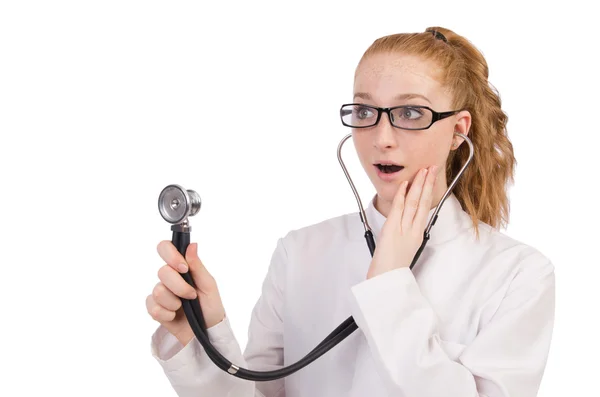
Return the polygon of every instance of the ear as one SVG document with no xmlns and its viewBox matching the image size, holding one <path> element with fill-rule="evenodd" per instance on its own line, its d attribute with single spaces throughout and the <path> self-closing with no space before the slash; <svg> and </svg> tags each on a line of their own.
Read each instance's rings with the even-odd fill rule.
<svg viewBox="0 0 600 397">
<path fill-rule="evenodd" d="M 463 110 L 456 115 L 456 122 L 454 126 L 454 132 L 462 134 L 468 136 L 471 125 L 472 120 L 470 112 L 466 110 Z M 452 150 L 456 150 L 465 140 L 459 136 L 454 135 L 452 142 Z"/>
</svg>

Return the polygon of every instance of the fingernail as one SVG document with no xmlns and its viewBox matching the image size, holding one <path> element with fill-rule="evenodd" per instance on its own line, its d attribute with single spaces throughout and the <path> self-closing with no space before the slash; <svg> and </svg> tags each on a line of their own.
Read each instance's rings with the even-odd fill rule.
<svg viewBox="0 0 600 397">
<path fill-rule="evenodd" d="M 438 169 L 438 166 L 433 166 L 431 170 L 433 173 L 436 173 Z"/>
<path fill-rule="evenodd" d="M 426 175 L 428 171 L 426 167 L 423 171 L 423 175 Z"/>
<path fill-rule="evenodd" d="M 184 273 L 186 273 L 188 270 L 188 266 L 185 264 L 179 264 L 178 267 L 179 272 Z"/>
</svg>

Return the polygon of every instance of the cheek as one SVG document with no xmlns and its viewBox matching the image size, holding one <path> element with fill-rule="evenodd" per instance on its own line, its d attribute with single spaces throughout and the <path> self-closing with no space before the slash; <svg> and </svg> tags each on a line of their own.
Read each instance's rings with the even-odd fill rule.
<svg viewBox="0 0 600 397">
<path fill-rule="evenodd" d="M 368 156 L 367 156 L 369 148 L 368 149 L 369 144 L 368 140 L 356 134 L 354 134 L 352 138 L 353 143 L 358 157 L 359 157 L 360 163 L 364 166 L 368 165 Z"/>
<path fill-rule="evenodd" d="M 419 169 L 435 165 L 443 165 L 444 161 L 448 154 L 448 150 L 450 143 L 446 143 L 446 136 L 442 134 L 437 134 L 430 131 L 433 133 L 418 139 L 414 139 L 410 144 L 410 150 L 406 153 L 410 153 L 410 163 L 416 173 Z"/>
<path fill-rule="evenodd" d="M 408 156 L 409 163 L 413 171 L 417 172 L 421 168 L 425 167 L 432 163 L 438 156 L 439 147 L 433 139 L 427 137 L 427 139 L 415 139 L 408 143 L 406 148 L 406 152 Z"/>
</svg>

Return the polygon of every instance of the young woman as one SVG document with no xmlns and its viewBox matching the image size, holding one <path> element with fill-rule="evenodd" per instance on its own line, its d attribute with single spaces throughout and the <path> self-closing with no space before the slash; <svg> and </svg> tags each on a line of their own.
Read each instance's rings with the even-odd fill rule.
<svg viewBox="0 0 600 397">
<path fill-rule="evenodd" d="M 353 141 L 362 165 L 377 191 L 365 212 L 378 244 L 373 259 L 365 243 L 363 226 L 357 213 L 343 215 L 291 232 L 279 240 L 250 322 L 248 342 L 243 354 L 233 334 L 215 282 L 198 257 L 196 244 L 190 244 L 185 260 L 168 240 L 159 244 L 158 252 L 166 264 L 159 271 L 160 280 L 147 300 L 147 310 L 161 325 L 152 337 L 152 351 L 179 396 L 297 397 L 302 396 L 441 396 L 534 397 L 537 393 L 545 368 L 553 330 L 555 289 L 553 264 L 537 250 L 497 231 L 508 219 L 507 185 L 512 179 L 515 161 L 505 128 L 507 120 L 499 99 L 488 83 L 488 68 L 483 55 L 464 38 L 447 29 L 436 27 L 421 33 L 392 35 L 378 39 L 367 50 L 356 68 L 353 101 L 340 109 L 343 124 L 351 128 Z M 252 382 L 232 376 L 214 365 L 194 336 L 182 312 L 180 298 L 199 299 L 213 345 L 236 366 L 261 371 L 283 368 L 300 360 L 350 315 L 360 328 L 313 363 L 287 377 L 266 382 Z M 448 186 L 469 156 L 469 146 L 456 132 L 471 138 L 475 157 L 443 205 L 427 245 L 413 270 L 409 266 L 421 243 L 425 227 Z M 179 273 L 190 270 L 197 288 L 188 285 Z"/>
</svg>

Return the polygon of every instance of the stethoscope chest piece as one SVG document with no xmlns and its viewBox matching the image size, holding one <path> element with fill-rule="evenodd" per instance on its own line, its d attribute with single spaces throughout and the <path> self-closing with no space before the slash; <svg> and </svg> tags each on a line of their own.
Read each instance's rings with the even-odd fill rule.
<svg viewBox="0 0 600 397">
<path fill-rule="evenodd" d="M 187 190 L 180 186 L 175 184 L 171 184 L 164 188 L 159 195 L 158 204 L 159 211 L 164 220 L 175 225 L 185 223 L 188 217 L 196 215 L 199 211 L 201 207 L 201 199 L 198 193 L 192 190 Z"/>
</svg>

